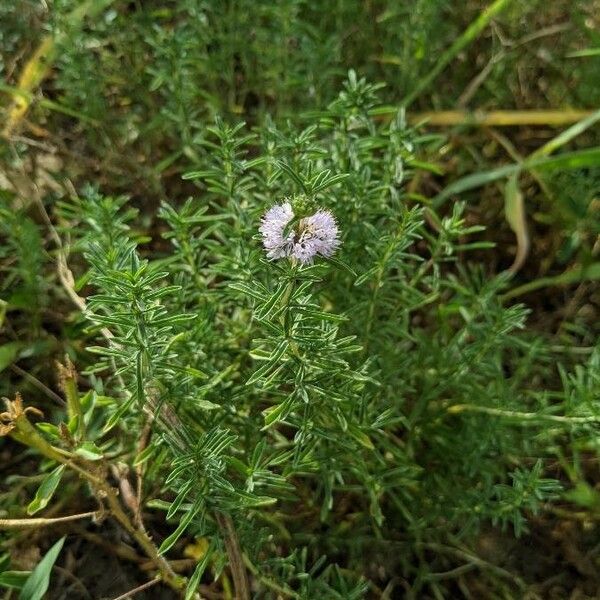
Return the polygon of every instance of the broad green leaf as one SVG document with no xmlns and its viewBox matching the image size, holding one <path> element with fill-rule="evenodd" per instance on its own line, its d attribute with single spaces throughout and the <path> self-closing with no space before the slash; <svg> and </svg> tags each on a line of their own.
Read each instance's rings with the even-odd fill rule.
<svg viewBox="0 0 600 600">
<path fill-rule="evenodd" d="M 29 577 L 31 575 L 31 571 L 12 571 L 8 570 L 0 573 L 0 587 L 4 587 L 10 589 L 16 589 L 20 590 L 24 585 L 26 581 Z"/>
<path fill-rule="evenodd" d="M 75 454 L 87 460 L 96 461 L 102 459 L 103 455 L 101 450 L 92 442 L 88 442 L 90 441 L 84 443 L 79 447 L 75 450 Z"/>
<path fill-rule="evenodd" d="M 60 432 L 57 426 L 51 423 L 43 422 L 39 422 L 35 424 L 36 428 L 37 428 L 52 438 L 56 439 L 60 439 Z"/>
<path fill-rule="evenodd" d="M 56 490 L 65 469 L 65 465 L 59 465 L 44 478 L 36 493 L 34 500 L 29 505 L 26 512 L 31 515 L 46 507 Z"/>
<path fill-rule="evenodd" d="M 28 578 L 20 592 L 19 600 L 42 600 L 45 594 L 48 589 L 52 568 L 63 546 L 66 536 L 55 543 L 36 567 Z"/>
<path fill-rule="evenodd" d="M 23 348 L 23 344 L 20 342 L 10 342 L 0 346 L 0 372 L 12 364 L 18 355 L 20 350 Z"/>
<path fill-rule="evenodd" d="M 90 388 L 80 399 L 81 408 L 83 413 L 86 417 L 89 411 L 90 413 L 95 404 L 96 398 L 96 392 Z"/>
<path fill-rule="evenodd" d="M 67 428 L 69 432 L 71 435 L 75 436 L 79 429 L 79 421 L 80 423 L 79 415 L 75 415 L 71 418 L 70 418 L 67 424 Z"/>
</svg>

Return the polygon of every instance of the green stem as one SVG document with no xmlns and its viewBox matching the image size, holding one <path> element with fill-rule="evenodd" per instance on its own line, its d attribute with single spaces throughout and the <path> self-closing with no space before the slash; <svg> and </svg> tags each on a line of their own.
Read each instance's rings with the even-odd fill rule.
<svg viewBox="0 0 600 600">
<path fill-rule="evenodd" d="M 600 422 L 600 415 L 596 416 L 575 416 L 571 417 L 567 416 L 520 412 L 521 411 L 511 411 L 467 404 L 456 404 L 447 408 L 448 413 L 457 414 L 463 412 L 474 412 L 508 418 L 512 418 L 525 421 L 533 421 L 542 420 L 565 424 L 578 424 L 595 423 Z"/>
<path fill-rule="evenodd" d="M 81 440 L 85 437 L 85 425 L 81 406 L 79 393 L 77 385 L 77 374 L 73 365 L 67 356 L 64 365 L 58 364 L 61 387 L 64 393 L 67 403 L 67 408 L 69 419 L 77 417 L 77 432 Z"/>
</svg>

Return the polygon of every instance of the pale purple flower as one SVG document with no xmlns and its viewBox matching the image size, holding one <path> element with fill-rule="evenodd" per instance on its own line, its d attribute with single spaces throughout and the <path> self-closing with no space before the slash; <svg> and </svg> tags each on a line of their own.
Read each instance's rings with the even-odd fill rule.
<svg viewBox="0 0 600 600">
<path fill-rule="evenodd" d="M 287 203 L 273 206 L 263 217 L 259 230 L 263 237 L 263 244 L 267 252 L 267 256 L 272 259 L 287 257 L 292 257 L 304 264 L 312 263 L 315 256 L 320 255 L 326 257 L 331 257 L 341 243 L 338 237 L 339 231 L 334 217 L 329 211 L 320 210 L 308 217 L 302 218 L 295 227 L 285 234 L 286 227 L 295 218 L 291 205 Z"/>
<path fill-rule="evenodd" d="M 297 235 L 295 241 L 292 254 L 302 263 L 312 263 L 313 258 L 318 254 L 327 257 L 331 257 L 341 243 L 338 237 L 338 228 L 334 216 L 328 211 L 324 210 L 320 210 L 311 216 L 305 218 L 300 221 Z"/>
<path fill-rule="evenodd" d="M 289 256 L 294 243 L 294 231 L 291 230 L 287 235 L 284 235 L 285 228 L 293 218 L 294 214 L 290 203 L 286 203 L 274 206 L 267 211 L 263 217 L 261 223 L 259 230 L 263 238 L 263 244 L 267 252 L 267 257 L 273 259 L 284 258 L 282 257 Z"/>
</svg>

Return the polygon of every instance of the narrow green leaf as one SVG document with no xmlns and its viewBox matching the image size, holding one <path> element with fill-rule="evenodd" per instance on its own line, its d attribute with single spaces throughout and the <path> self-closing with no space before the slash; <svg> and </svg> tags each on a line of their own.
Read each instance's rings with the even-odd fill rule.
<svg viewBox="0 0 600 600">
<path fill-rule="evenodd" d="M 202 409 L 207 410 L 216 410 L 221 408 L 221 406 L 220 405 L 204 399 L 198 399 L 194 400 L 194 405 Z"/>
<path fill-rule="evenodd" d="M 569 270 L 553 277 L 543 277 L 514 288 L 502 296 L 502 300 L 508 300 L 536 290 L 541 288 L 555 286 L 568 285 L 588 280 L 591 281 L 600 280 L 600 261 L 586 266 L 580 266 Z"/>
<path fill-rule="evenodd" d="M 492 4 L 484 9 L 477 18 L 470 25 L 452 44 L 440 57 L 434 67 L 430 70 L 426 76 L 422 78 L 414 89 L 402 100 L 401 104 L 405 107 L 412 103 L 422 92 L 429 88 L 439 75 L 446 67 L 461 51 L 478 37 L 478 36 L 494 17 L 502 11 L 513 0 L 496 0 Z"/>
<path fill-rule="evenodd" d="M 375 265 L 359 276 L 354 282 L 354 286 L 358 287 L 373 277 L 381 267 L 379 265 Z"/>
<path fill-rule="evenodd" d="M 368 436 L 357 426 L 353 424 L 348 424 L 348 433 L 364 447 L 370 450 L 374 450 L 374 446 L 372 442 Z"/>
<path fill-rule="evenodd" d="M 46 507 L 56 490 L 65 469 L 65 465 L 59 465 L 44 478 L 36 493 L 34 500 L 28 505 L 27 512 L 30 516 Z"/>
<path fill-rule="evenodd" d="M 341 182 L 349 177 L 349 174 L 340 174 L 325 178 L 324 180 L 311 187 L 311 193 L 315 194 Z"/>
<path fill-rule="evenodd" d="M 133 397 L 122 403 L 120 407 L 110 416 L 103 430 L 104 433 L 108 432 L 111 429 L 117 424 L 120 419 L 127 411 L 135 399 Z"/>
<path fill-rule="evenodd" d="M 181 507 L 187 496 L 189 492 L 195 484 L 194 479 L 191 479 L 186 482 L 177 495 L 175 499 L 171 504 L 166 516 L 167 519 L 171 519 L 177 512 Z"/>
<path fill-rule="evenodd" d="M 277 303 L 282 297 L 287 289 L 288 283 L 286 282 L 282 282 L 277 289 L 265 304 L 259 310 L 256 315 L 257 319 L 262 320 L 266 318 L 271 312 Z"/>
<path fill-rule="evenodd" d="M 276 164 L 279 169 L 285 173 L 295 182 L 296 182 L 303 192 L 309 194 L 305 183 L 298 173 L 297 173 L 288 165 L 282 161 L 276 161 Z"/>
<path fill-rule="evenodd" d="M 559 134 L 530 155 L 530 159 L 541 156 L 547 156 L 551 154 L 557 149 L 569 142 L 573 139 L 578 136 L 600 120 L 600 110 L 597 110 L 587 117 L 579 121 Z"/>
<path fill-rule="evenodd" d="M 169 550 L 183 534 L 193 519 L 200 511 L 202 507 L 198 505 L 191 508 L 182 519 L 179 525 L 173 533 L 165 539 L 159 548 L 159 553 L 163 554 Z"/>
<path fill-rule="evenodd" d="M 8 304 L 7 302 L 1 299 L 0 300 L 0 328 L 3 326 L 6 315 Z"/>
<path fill-rule="evenodd" d="M 63 546 L 66 536 L 54 544 L 34 569 L 22 588 L 19 596 L 19 600 L 42 600 L 45 594 L 48 589 L 52 568 Z"/>
<path fill-rule="evenodd" d="M 580 58 L 600 56 L 600 47 L 593 47 L 575 51 L 566 54 L 566 58 Z"/>
<path fill-rule="evenodd" d="M 254 288 L 247 284 L 242 282 L 236 282 L 229 284 L 228 288 L 239 291 L 263 303 L 266 299 L 264 295 Z"/>
<path fill-rule="evenodd" d="M 290 397 L 283 402 L 279 404 L 264 410 L 263 412 L 265 424 L 261 430 L 266 430 L 277 422 L 283 419 L 288 413 L 288 411 L 293 401 Z"/>
<path fill-rule="evenodd" d="M 288 340 L 282 340 L 278 346 L 270 356 L 268 362 L 266 363 L 260 368 L 247 380 L 246 385 L 251 385 L 259 380 L 263 377 L 273 368 L 277 366 L 277 364 L 288 348 L 289 344 Z"/>
<path fill-rule="evenodd" d="M 137 455 L 134 460 L 133 463 L 134 466 L 138 466 L 145 463 L 155 452 L 158 446 L 152 444 L 148 446 Z"/>
<path fill-rule="evenodd" d="M 212 540 L 204 555 L 197 565 L 191 577 L 188 582 L 185 593 L 185 600 L 192 600 L 195 596 L 196 591 L 200 583 L 202 577 L 208 565 L 214 550 Z"/>
<path fill-rule="evenodd" d="M 515 174 L 522 170 L 552 170 L 559 169 L 568 170 L 600 165 L 600 147 L 594 147 L 583 150 L 565 153 L 552 157 L 539 157 L 527 160 L 522 163 L 508 165 L 488 171 L 473 174 L 460 179 L 447 186 L 440 194 L 433 199 L 432 203 L 435 208 L 439 207 L 450 197 L 472 189 L 480 187 L 486 184 Z"/>
</svg>

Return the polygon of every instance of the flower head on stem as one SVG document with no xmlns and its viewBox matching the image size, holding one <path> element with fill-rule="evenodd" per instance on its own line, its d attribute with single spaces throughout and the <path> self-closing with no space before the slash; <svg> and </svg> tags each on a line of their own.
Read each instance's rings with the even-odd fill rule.
<svg viewBox="0 0 600 600">
<path fill-rule="evenodd" d="M 295 217 L 292 207 L 289 202 L 272 206 L 263 217 L 259 229 L 268 258 L 277 259 L 286 257 L 298 260 L 301 264 L 311 264 L 317 255 L 328 257 L 332 256 L 341 243 L 339 239 L 339 230 L 335 219 L 331 212 L 321 209 L 310 216 L 299 219 L 294 224 Z"/>
</svg>

